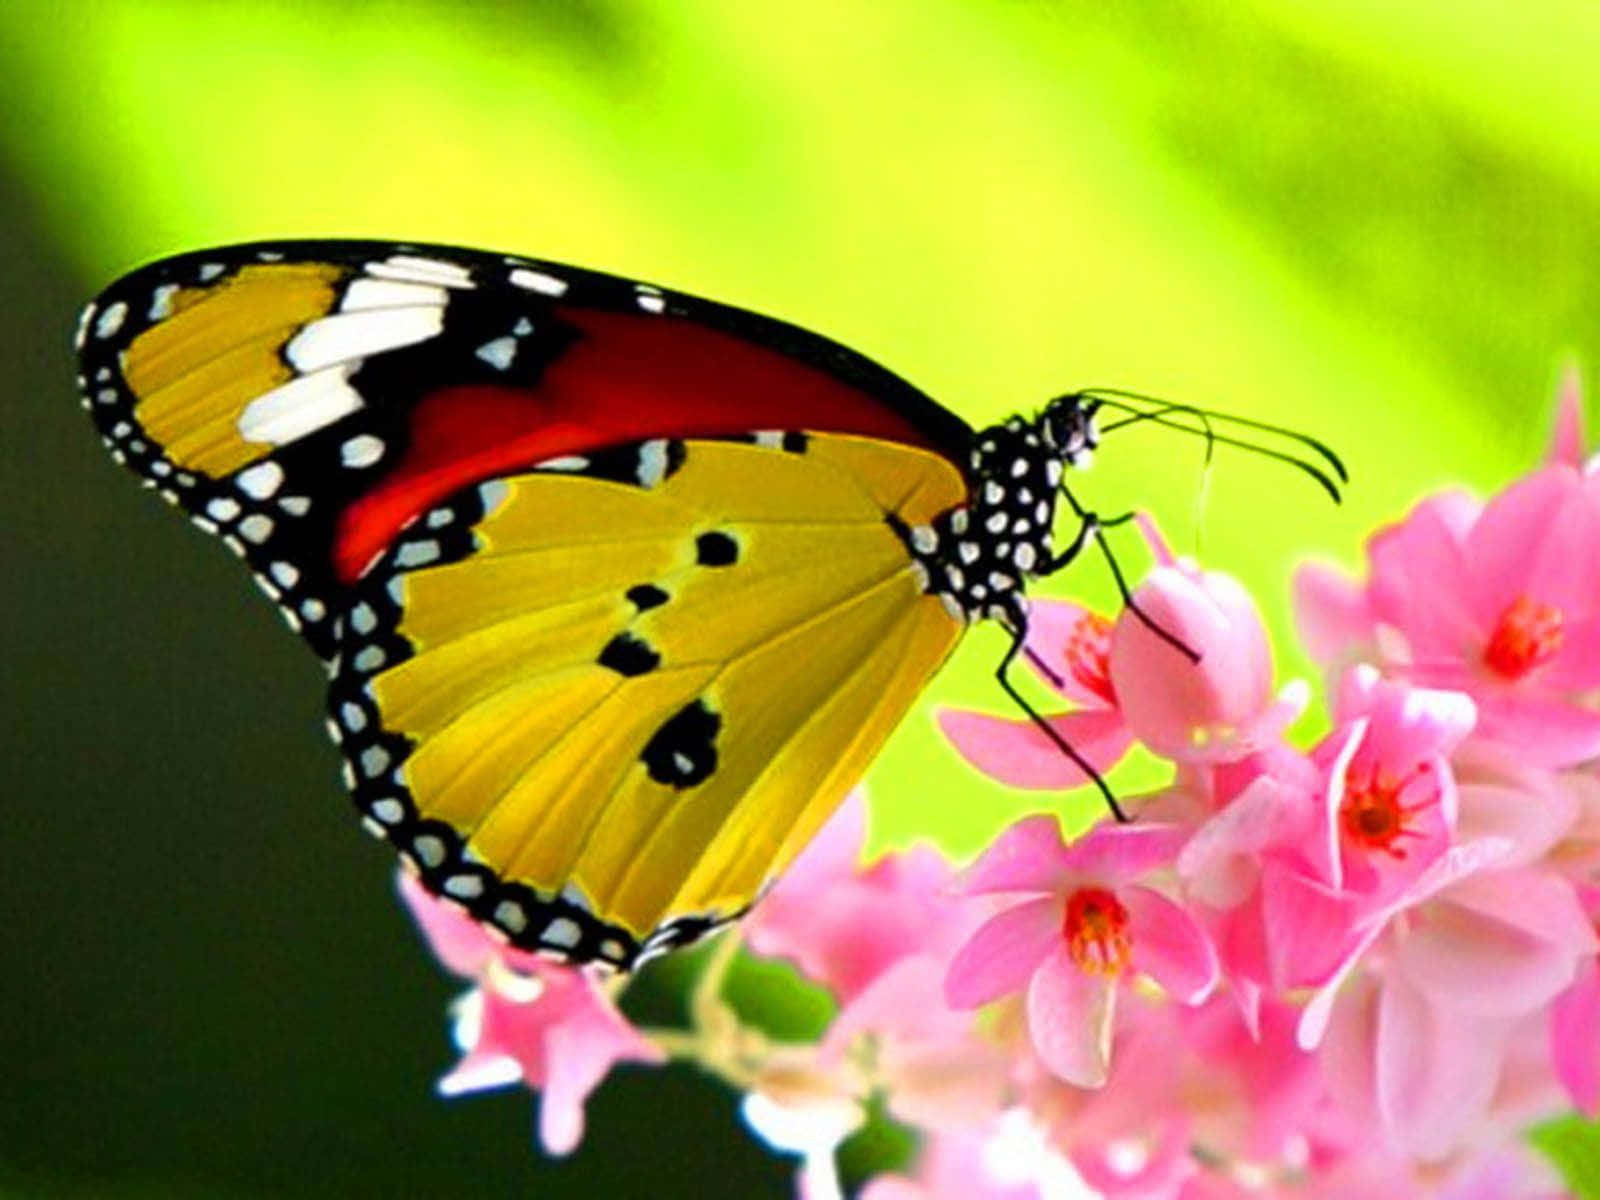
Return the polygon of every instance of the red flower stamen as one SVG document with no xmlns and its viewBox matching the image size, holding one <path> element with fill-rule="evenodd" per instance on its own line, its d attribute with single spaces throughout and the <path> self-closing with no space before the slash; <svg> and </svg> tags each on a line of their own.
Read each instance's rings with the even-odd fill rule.
<svg viewBox="0 0 1600 1200">
<path fill-rule="evenodd" d="M 1493 672 L 1508 680 L 1519 679 L 1554 656 L 1563 644 L 1563 613 L 1557 607 L 1535 601 L 1525 595 L 1519 595 L 1501 614 L 1484 652 L 1484 661 Z"/>
<path fill-rule="evenodd" d="M 1110 681 L 1109 666 L 1110 637 L 1113 627 L 1111 620 L 1094 612 L 1085 612 L 1075 624 L 1067 640 L 1065 650 L 1066 670 L 1083 687 L 1109 703 L 1115 703 L 1115 695 Z"/>
<path fill-rule="evenodd" d="M 1370 765 L 1364 779 L 1357 777 L 1353 763 L 1346 774 L 1340 810 L 1341 825 L 1347 837 L 1361 848 L 1385 853 L 1396 859 L 1405 859 L 1406 848 L 1398 844 L 1402 838 L 1423 836 L 1412 824 L 1415 816 L 1438 802 L 1439 792 L 1437 785 L 1430 786 L 1424 795 L 1408 803 L 1403 794 L 1413 783 L 1430 774 L 1429 763 L 1419 763 L 1405 776 L 1395 780 L 1375 765 Z"/>
<path fill-rule="evenodd" d="M 1075 891 L 1067 900 L 1062 929 L 1071 958 L 1081 968 L 1090 973 L 1111 976 L 1119 975 L 1127 966 L 1131 946 L 1127 910 L 1110 890 L 1086 886 Z"/>
</svg>

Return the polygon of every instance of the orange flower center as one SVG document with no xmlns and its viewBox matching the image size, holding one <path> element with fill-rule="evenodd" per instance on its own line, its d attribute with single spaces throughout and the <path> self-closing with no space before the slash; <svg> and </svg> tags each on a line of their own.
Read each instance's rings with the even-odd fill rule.
<svg viewBox="0 0 1600 1200">
<path fill-rule="evenodd" d="M 1109 673 L 1109 651 L 1110 637 L 1113 626 L 1110 619 L 1092 612 L 1085 612 L 1076 623 L 1068 638 L 1065 650 L 1066 667 L 1070 675 L 1084 688 L 1109 701 L 1115 701 Z"/>
<path fill-rule="evenodd" d="M 1491 670 L 1505 679 L 1516 680 L 1547 661 L 1557 653 L 1563 643 L 1563 614 L 1557 607 L 1533 601 L 1527 595 L 1519 595 L 1501 614 L 1484 652 L 1484 661 Z"/>
<path fill-rule="evenodd" d="M 1122 972 L 1127 965 L 1131 946 L 1127 910 L 1110 890 L 1097 887 L 1085 887 L 1075 891 L 1068 899 L 1063 920 L 1063 933 L 1072 959 L 1083 970 L 1095 974 L 1114 976 Z"/>
<path fill-rule="evenodd" d="M 1398 779 L 1388 775 L 1376 766 L 1369 767 L 1364 778 L 1357 775 L 1353 765 L 1346 775 L 1340 813 L 1342 827 L 1347 837 L 1361 848 L 1385 853 L 1396 859 L 1405 859 L 1407 850 L 1400 843 L 1402 838 L 1423 836 L 1414 826 L 1415 817 L 1438 801 L 1439 795 L 1437 786 L 1429 787 L 1424 794 L 1408 802 L 1404 794 L 1411 785 L 1429 774 L 1429 764 L 1419 763 L 1409 774 Z"/>
</svg>

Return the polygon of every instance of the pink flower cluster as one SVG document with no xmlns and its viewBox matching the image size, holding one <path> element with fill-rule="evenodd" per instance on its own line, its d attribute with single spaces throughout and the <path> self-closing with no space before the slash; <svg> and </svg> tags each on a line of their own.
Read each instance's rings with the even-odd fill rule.
<svg viewBox="0 0 1600 1200">
<path fill-rule="evenodd" d="M 555 1153 L 572 1148 L 581 1132 L 583 1098 L 616 1061 L 690 1057 L 743 1091 L 745 1118 L 770 1145 L 801 1157 L 800 1192 L 810 1200 L 842 1194 L 832 1160 L 874 1096 L 923 1139 L 910 1171 L 869 1180 L 863 1200 L 1093 1196 L 1189 1200 L 1259 1197 L 1480 1200 L 1565 1194 L 1523 1138 L 1532 1124 L 1568 1111 L 1600 1113 L 1600 465 L 1582 463 L 1576 385 L 1567 385 L 1548 462 L 1484 503 L 1456 491 L 1431 497 L 1370 539 L 1364 580 L 1308 565 L 1296 576 L 1296 620 L 1313 656 L 1327 668 L 1331 732 L 1304 750 L 1284 738 L 1310 697 L 1300 684 L 1274 692 L 1269 643 L 1250 597 L 1230 578 L 1175 560 L 1146 525 L 1158 563 L 1133 596 L 1145 616 L 1200 655 L 1194 663 L 1129 610 L 1112 621 L 1065 601 L 1035 601 L 1027 655 L 1042 682 L 1074 706 L 1050 723 L 1102 771 L 1138 743 L 1174 764 L 1170 787 L 1125 801 L 1133 822 L 1102 821 L 1070 840 L 1049 812 L 1016 822 L 961 872 L 924 846 L 860 865 L 865 806 L 854 796 L 745 923 L 746 949 L 786 960 L 837 999 L 838 1013 L 816 1044 L 778 1044 L 738 1021 L 716 997 L 734 942 L 711 957 L 688 1032 L 632 1030 L 594 978 L 509 952 L 411 885 L 405 895 L 444 962 L 477 984 L 457 1010 L 464 1060 L 442 1083 L 447 1092 L 519 1079 L 542 1092 L 541 1139 Z M 1062 790 L 1084 779 L 1030 721 L 947 711 L 940 724 L 955 748 L 980 771 L 1016 787 Z"/>
</svg>

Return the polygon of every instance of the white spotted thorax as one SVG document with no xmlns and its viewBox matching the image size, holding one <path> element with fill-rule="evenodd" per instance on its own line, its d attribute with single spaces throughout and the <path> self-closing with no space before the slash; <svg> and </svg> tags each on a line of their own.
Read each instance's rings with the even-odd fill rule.
<svg viewBox="0 0 1600 1200">
<path fill-rule="evenodd" d="M 1051 541 L 1057 500 L 1065 468 L 1086 469 L 1099 439 L 1093 420 L 1098 405 L 1073 394 L 1052 401 L 1032 420 L 1017 416 L 975 434 L 968 470 L 971 498 L 967 505 L 950 510 L 931 523 L 906 529 L 902 535 L 922 576 L 924 591 L 939 598 L 954 618 L 967 622 L 989 617 L 1020 625 L 1025 619 L 1024 588 L 1027 580 L 1050 573 L 1057 566 Z"/>
</svg>

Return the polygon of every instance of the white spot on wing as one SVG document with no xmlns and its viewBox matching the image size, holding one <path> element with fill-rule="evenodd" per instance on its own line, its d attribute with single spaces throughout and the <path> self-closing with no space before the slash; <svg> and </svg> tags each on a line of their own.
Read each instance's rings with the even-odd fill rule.
<svg viewBox="0 0 1600 1200">
<path fill-rule="evenodd" d="M 505 335 L 480 345 L 475 351 L 476 357 L 500 371 L 508 369 L 514 360 L 517 348 L 516 338 L 512 335 Z"/>
<path fill-rule="evenodd" d="M 662 313 L 665 308 L 665 302 L 662 296 L 645 293 L 641 293 L 636 298 L 637 306 L 645 311 L 657 314 Z"/>
<path fill-rule="evenodd" d="M 569 288 L 567 282 L 547 273 L 525 268 L 518 268 L 511 271 L 508 276 L 508 282 L 517 287 L 555 297 L 563 296 Z"/>
<path fill-rule="evenodd" d="M 255 544 L 262 544 L 270 537 L 273 529 L 273 523 L 271 519 L 257 512 L 246 517 L 239 524 L 239 532 L 242 537 Z"/>
<path fill-rule="evenodd" d="M 210 282 L 223 274 L 226 269 L 225 264 L 216 262 L 202 264 L 198 271 L 198 279 L 202 282 Z"/>
<path fill-rule="evenodd" d="M 105 309 L 100 315 L 95 324 L 95 335 L 99 338 L 104 339 L 113 336 L 122 326 L 127 315 L 128 307 L 124 301 L 117 301 Z"/>
<path fill-rule="evenodd" d="M 385 446 L 381 439 L 373 435 L 364 433 L 348 438 L 341 446 L 341 460 L 346 467 L 356 469 L 368 467 L 380 460 L 384 452 Z"/>
<path fill-rule="evenodd" d="M 358 633 L 363 635 L 371 632 L 377 625 L 376 613 L 366 602 L 360 602 L 351 611 L 351 626 Z"/>
<path fill-rule="evenodd" d="M 480 503 L 486 516 L 503 504 L 508 497 L 510 489 L 508 484 L 502 480 L 492 480 L 481 485 L 478 490 Z"/>
<path fill-rule="evenodd" d="M 339 307 L 344 312 L 411 306 L 442 308 L 448 301 L 448 293 L 444 287 L 429 284 L 390 279 L 360 278 L 348 285 Z"/>
<path fill-rule="evenodd" d="M 396 255 L 380 262 L 371 262 L 366 265 L 367 274 L 378 278 L 429 284 L 457 288 L 469 288 L 473 286 L 469 269 L 456 263 L 443 260 L 411 255 Z"/>
<path fill-rule="evenodd" d="M 415 344 L 440 334 L 443 326 L 443 308 L 436 306 L 406 306 L 339 313 L 311 322 L 290 340 L 284 351 L 287 361 L 300 372 L 312 372 L 329 365 L 362 359 L 371 354 Z"/>
<path fill-rule="evenodd" d="M 153 321 L 162 320 L 171 315 L 173 298 L 180 288 L 177 284 L 168 283 L 161 285 L 154 289 L 148 314 L 149 319 Z"/>
<path fill-rule="evenodd" d="M 522 906 L 511 900 L 502 900 L 497 905 L 493 914 L 494 921 L 503 928 L 515 934 L 523 933 L 527 925 L 526 913 Z"/>
<path fill-rule="evenodd" d="M 590 461 L 587 457 L 579 455 L 566 455 L 544 460 L 536 464 L 537 469 L 564 471 L 582 471 L 589 467 Z"/>
<path fill-rule="evenodd" d="M 238 417 L 236 427 L 240 437 L 249 442 L 283 445 L 308 435 L 362 408 L 363 402 L 358 392 L 346 383 L 353 366 L 346 364 L 314 372 L 292 380 L 259 396 L 248 404 Z"/>
<path fill-rule="evenodd" d="M 574 948 L 581 940 L 581 930 L 577 923 L 568 917 L 558 917 L 548 922 L 539 939 L 546 944 L 566 949 Z"/>
<path fill-rule="evenodd" d="M 92 301 L 81 311 L 77 325 L 74 344 L 76 349 L 81 350 L 87 338 L 90 324 L 95 312 L 95 305 Z"/>
<path fill-rule="evenodd" d="M 284 477 L 283 469 L 278 463 L 268 460 L 251 466 L 239 472 L 234 482 L 242 492 L 253 499 L 262 500 L 270 498 L 282 484 Z"/>
<path fill-rule="evenodd" d="M 395 562 L 397 566 L 409 568 L 425 565 L 440 558 L 440 547 L 437 541 L 430 539 L 416 541 L 409 541 L 403 544 L 396 553 Z"/>
<path fill-rule="evenodd" d="M 638 463 L 636 469 L 636 477 L 641 485 L 647 488 L 657 486 L 665 476 L 668 464 L 667 443 L 664 439 L 651 439 L 640 444 L 638 452 Z"/>
</svg>

